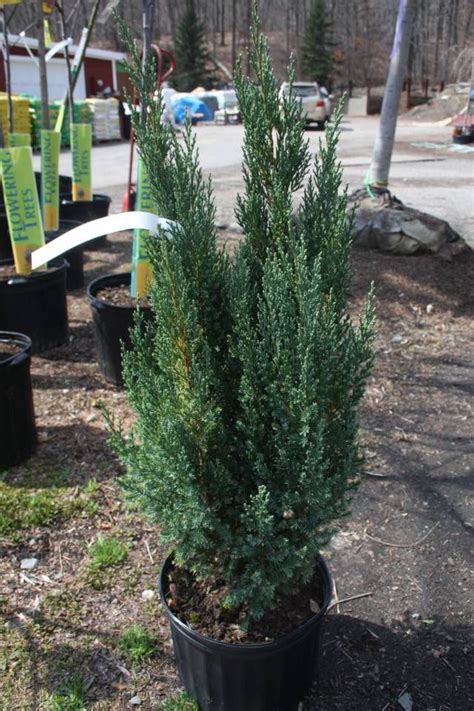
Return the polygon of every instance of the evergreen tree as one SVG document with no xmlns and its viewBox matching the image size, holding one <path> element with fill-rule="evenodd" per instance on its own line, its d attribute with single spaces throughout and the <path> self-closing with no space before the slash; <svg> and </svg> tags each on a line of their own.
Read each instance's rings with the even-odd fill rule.
<svg viewBox="0 0 474 711">
<path fill-rule="evenodd" d="M 208 68 L 208 54 L 205 30 L 197 15 L 194 0 L 187 0 L 186 9 L 179 23 L 174 40 L 174 50 L 176 62 L 176 69 L 173 75 L 173 85 L 180 91 L 191 91 L 198 86 L 207 84 L 209 75 Z"/>
<path fill-rule="evenodd" d="M 332 536 L 335 520 L 346 513 L 361 464 L 358 443 L 358 407 L 373 360 L 373 311 L 370 299 L 357 325 L 346 313 L 351 273 L 351 224 L 346 215 L 347 193 L 341 189 L 342 169 L 335 156 L 341 113 L 339 108 L 313 165 L 304 132 L 305 122 L 299 101 L 292 95 L 280 100 L 267 45 L 254 14 L 250 63 L 254 80 L 244 76 L 240 61 L 234 78 L 244 125 L 243 167 L 245 190 L 238 200 L 236 215 L 246 237 L 232 262 L 218 248 L 212 187 L 199 168 L 195 134 L 187 122 L 180 141 L 171 127 L 160 125 L 161 103 L 153 100 L 154 72 L 150 63 L 144 73 L 138 52 L 128 35 L 132 59 L 130 76 L 139 93 L 144 123 L 136 110 L 132 114 L 138 149 L 147 167 L 157 213 L 171 221 L 168 233 L 148 243 L 153 276 L 149 296 L 154 318 L 144 325 L 139 318 L 132 334 L 133 350 L 124 353 L 124 377 L 128 398 L 136 417 L 133 432 L 127 439 L 111 421 L 112 442 L 129 471 L 122 484 L 160 526 L 161 539 L 173 549 L 175 563 L 193 572 L 200 581 L 224 580 L 228 593 L 223 604 L 245 619 L 261 617 L 283 591 L 307 581 L 312 574 L 315 554 Z M 293 198 L 303 188 L 303 198 L 295 214 Z"/>
<path fill-rule="evenodd" d="M 312 81 L 317 81 L 320 85 L 324 86 L 328 85 L 330 75 L 334 65 L 332 34 L 332 24 L 328 18 L 324 0 L 313 0 L 311 11 L 306 26 L 301 58 L 302 73 L 305 79 Z"/>
</svg>

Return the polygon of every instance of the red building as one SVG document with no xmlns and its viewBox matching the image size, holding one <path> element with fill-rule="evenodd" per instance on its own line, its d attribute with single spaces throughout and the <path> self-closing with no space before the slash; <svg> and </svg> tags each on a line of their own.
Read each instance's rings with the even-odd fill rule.
<svg viewBox="0 0 474 711">
<path fill-rule="evenodd" d="M 127 80 L 122 68 L 123 61 L 126 57 L 125 53 L 88 47 L 74 93 L 77 99 L 95 96 L 100 88 L 110 87 L 113 93 L 120 92 Z M 37 49 L 38 43 L 36 39 L 14 35 L 9 35 L 12 94 L 27 94 L 40 97 L 39 73 L 37 67 Z M 49 99 L 53 100 L 63 98 L 67 83 L 67 74 L 64 50 L 60 50 L 47 63 Z M 0 52 L 0 91 L 6 91 L 4 60 Z M 72 61 L 77 51 L 77 45 L 72 45 L 67 48 Z"/>
</svg>

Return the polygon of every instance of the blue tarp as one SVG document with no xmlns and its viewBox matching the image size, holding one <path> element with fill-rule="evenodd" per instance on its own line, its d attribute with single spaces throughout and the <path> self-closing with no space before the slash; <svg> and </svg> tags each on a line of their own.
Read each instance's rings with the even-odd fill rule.
<svg viewBox="0 0 474 711">
<path fill-rule="evenodd" d="M 173 106 L 175 121 L 178 124 L 183 123 L 187 114 L 200 120 L 208 121 L 212 121 L 212 115 L 205 103 L 197 98 L 189 96 L 187 97 L 180 97 L 174 102 Z M 194 116 L 199 113 L 199 116 Z"/>
</svg>

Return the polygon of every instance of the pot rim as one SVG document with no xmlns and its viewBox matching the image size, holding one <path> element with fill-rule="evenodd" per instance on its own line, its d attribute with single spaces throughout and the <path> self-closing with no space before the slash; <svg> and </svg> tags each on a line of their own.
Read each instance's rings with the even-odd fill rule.
<svg viewBox="0 0 474 711">
<path fill-rule="evenodd" d="M 97 297 L 95 292 L 99 291 L 101 287 L 106 286 L 108 281 L 112 281 L 111 286 L 129 286 L 131 282 L 131 272 L 120 272 L 118 273 L 111 273 L 98 277 L 88 284 L 86 288 L 86 292 L 91 305 L 99 306 L 101 308 L 120 309 L 124 310 L 129 309 L 133 310 L 137 307 L 131 305 L 127 306 L 118 304 L 112 304 Z"/>
<path fill-rule="evenodd" d="M 59 226 L 57 230 L 45 230 L 44 232 L 46 241 L 53 239 L 63 233 L 83 224 L 80 221 L 71 219 L 59 219 Z"/>
<path fill-rule="evenodd" d="M 53 274 L 58 272 L 65 271 L 69 265 L 66 259 L 60 256 L 61 257 L 56 257 L 48 262 L 48 267 L 46 271 L 38 270 L 33 271 L 26 275 L 16 274 L 7 278 L 0 277 L 0 284 L 10 286 L 20 285 L 34 281 L 36 282 L 43 279 L 50 279 Z M 0 260 L 0 266 L 14 265 L 14 258 L 8 258 L 10 259 Z"/>
<path fill-rule="evenodd" d="M 321 554 L 315 555 L 315 563 L 320 569 L 323 581 L 323 600 L 320 610 L 290 632 L 269 642 L 248 643 L 232 642 L 224 642 L 205 635 L 193 629 L 183 622 L 172 612 L 167 604 L 163 586 L 164 575 L 171 564 L 173 557 L 171 553 L 163 562 L 158 579 L 158 585 L 161 602 L 166 615 L 182 633 L 193 638 L 198 642 L 213 646 L 218 650 L 230 652 L 234 650 L 238 653 L 244 650 L 271 652 L 285 645 L 290 644 L 308 629 L 325 616 L 332 596 L 332 579 L 327 565 Z"/>
<path fill-rule="evenodd" d="M 28 354 L 31 352 L 32 344 L 31 338 L 25 334 L 17 332 L 0 330 L 0 344 L 13 342 L 19 345 L 20 347 L 19 351 L 0 361 L 0 367 L 2 368 L 13 364 L 14 361 L 20 356 L 24 354 Z"/>
<path fill-rule="evenodd" d="M 73 201 L 72 198 L 65 197 L 66 193 L 63 193 L 59 195 L 60 200 L 60 204 L 74 204 L 78 202 L 84 204 L 84 203 L 89 204 L 93 204 L 97 202 L 106 202 L 110 205 L 112 201 L 111 197 L 107 195 L 98 193 L 93 193 L 92 200 L 77 201 Z"/>
</svg>

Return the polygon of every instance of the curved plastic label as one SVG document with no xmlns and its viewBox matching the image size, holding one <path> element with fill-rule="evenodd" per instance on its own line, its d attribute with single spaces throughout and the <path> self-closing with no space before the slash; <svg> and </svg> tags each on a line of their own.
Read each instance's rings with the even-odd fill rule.
<svg viewBox="0 0 474 711">
<path fill-rule="evenodd" d="M 53 45 L 49 50 L 45 56 L 45 61 L 47 62 L 59 51 L 63 49 L 68 46 L 72 45 L 73 41 L 72 38 L 67 38 Z"/>
<path fill-rule="evenodd" d="M 79 226 L 63 234 L 39 249 L 31 253 L 31 261 L 32 269 L 36 269 L 56 257 L 60 256 L 71 249 L 84 243 L 112 232 L 116 232 L 133 229 L 145 229 L 156 234 L 159 228 L 168 232 L 176 223 L 148 212 L 142 211 L 133 211 L 109 216 L 92 221 Z"/>
</svg>

